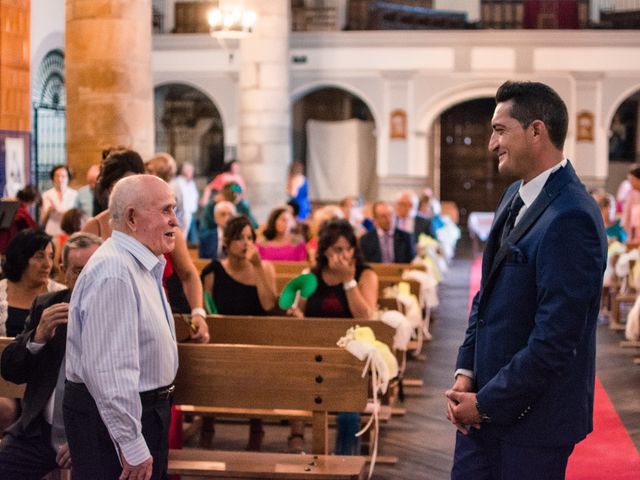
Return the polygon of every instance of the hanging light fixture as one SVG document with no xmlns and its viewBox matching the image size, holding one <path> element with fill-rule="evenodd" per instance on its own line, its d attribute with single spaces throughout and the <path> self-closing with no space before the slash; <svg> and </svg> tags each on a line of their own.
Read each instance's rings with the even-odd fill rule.
<svg viewBox="0 0 640 480">
<path fill-rule="evenodd" d="M 257 18 L 255 11 L 246 8 L 241 3 L 219 1 L 219 7 L 209 11 L 208 16 L 208 21 L 210 28 L 210 33 L 213 37 L 224 38 L 241 38 L 245 37 L 251 33 Z"/>
</svg>

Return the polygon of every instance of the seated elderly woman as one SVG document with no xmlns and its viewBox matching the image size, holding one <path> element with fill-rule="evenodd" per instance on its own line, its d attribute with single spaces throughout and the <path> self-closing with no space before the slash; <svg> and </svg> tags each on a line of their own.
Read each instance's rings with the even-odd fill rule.
<svg viewBox="0 0 640 480">
<path fill-rule="evenodd" d="M 295 221 L 289 207 L 276 207 L 270 214 L 265 228 L 262 235 L 265 237 L 258 242 L 258 248 L 261 258 L 268 260 L 281 261 L 303 261 L 307 259 L 306 245 L 301 237 L 293 235 L 292 230 L 295 225 Z"/>
<path fill-rule="evenodd" d="M 275 282 L 275 271 L 273 265 L 261 259 L 255 244 L 256 234 L 246 216 L 239 216 L 229 220 L 225 228 L 223 240 L 227 257 L 221 261 L 214 260 L 202 270 L 202 276 L 205 294 L 210 293 L 215 305 L 215 313 L 234 315 L 265 315 L 275 307 L 277 297 Z M 261 419 L 250 419 L 250 434 L 247 450 L 260 450 L 263 433 Z"/>
<path fill-rule="evenodd" d="M 301 299 L 298 305 L 291 312 L 298 316 L 313 317 L 352 318 L 369 319 L 373 316 L 378 300 L 378 276 L 364 261 L 359 249 L 353 227 L 346 219 L 335 219 L 324 222 L 319 232 L 316 265 L 312 271 L 317 278 L 318 286 L 314 293 L 306 300 Z M 335 451 L 336 455 L 358 455 L 358 442 L 355 436 L 359 429 L 360 414 L 354 412 L 338 413 L 337 420 L 338 425 Z M 301 451 L 304 444 L 303 435 L 304 423 L 296 420 L 292 425 L 292 431 L 289 441 L 289 448 L 291 452 Z"/>
<path fill-rule="evenodd" d="M 0 336 L 8 336 L 13 337 L 22 332 L 30 309 L 34 300 L 38 295 L 61 290 L 67 287 L 50 279 L 53 265 L 54 249 L 51 236 L 38 229 L 26 229 L 18 233 L 10 242 L 7 249 L 7 255 L 3 265 L 4 279 L 0 280 Z M 17 417 L 18 411 L 16 399 L 0 398 L 0 432 L 4 431 Z"/>
</svg>

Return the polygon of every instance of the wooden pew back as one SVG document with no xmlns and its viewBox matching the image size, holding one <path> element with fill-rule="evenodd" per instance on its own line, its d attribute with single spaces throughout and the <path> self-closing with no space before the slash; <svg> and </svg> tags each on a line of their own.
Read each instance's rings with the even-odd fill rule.
<svg viewBox="0 0 640 480">
<path fill-rule="evenodd" d="M 179 344 L 180 368 L 175 382 L 176 391 L 174 400 L 176 404 L 191 404 L 218 407 L 232 406 L 240 408 L 278 408 L 317 411 L 361 411 L 367 404 L 367 379 L 361 379 L 363 364 L 349 353 L 337 348 L 240 345 L 198 344 Z"/>
<path fill-rule="evenodd" d="M 335 318 L 304 318 L 269 316 L 245 316 L 211 315 L 206 318 L 211 338 L 210 342 L 214 344 L 243 344 L 288 346 L 321 347 L 333 348 L 340 337 L 344 336 L 349 328 L 358 325 L 362 327 L 369 327 L 374 331 L 376 338 L 391 347 L 393 343 L 395 329 L 378 320 L 370 320 Z M 180 341 L 189 337 L 187 322 L 190 316 L 186 315 L 174 315 L 177 339 Z"/>
</svg>

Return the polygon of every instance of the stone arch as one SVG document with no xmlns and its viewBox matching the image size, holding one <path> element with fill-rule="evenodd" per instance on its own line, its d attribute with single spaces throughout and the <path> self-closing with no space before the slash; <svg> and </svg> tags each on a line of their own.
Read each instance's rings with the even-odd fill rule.
<svg viewBox="0 0 640 480">
<path fill-rule="evenodd" d="M 481 210 L 493 210 L 496 204 L 494 197 L 499 197 L 504 183 L 509 181 L 498 177 L 495 168 L 487 158 L 488 154 L 486 150 L 487 135 L 486 128 L 489 128 L 490 111 L 493 107 L 490 103 L 502 81 L 489 81 L 461 84 L 439 92 L 423 104 L 416 115 L 417 119 L 415 135 L 416 139 L 414 154 L 417 161 L 425 161 L 429 167 L 428 176 L 436 194 L 443 200 L 455 202 L 459 210 L 461 224 L 465 227 L 469 212 Z M 473 133 L 460 135 L 464 140 L 458 148 L 453 141 L 450 146 L 444 136 L 453 138 L 447 130 L 447 118 L 451 124 L 451 115 L 460 115 L 459 107 L 470 108 L 470 119 L 481 117 L 482 127 L 464 126 L 467 122 L 455 123 L 456 127 Z M 454 158 L 463 158 L 467 155 L 455 155 L 459 149 L 469 149 L 474 158 L 478 157 L 483 163 L 482 173 L 476 171 Z M 489 117 L 485 120 L 485 115 L 484 111 Z M 474 125 L 479 125 L 477 119 Z"/>
<path fill-rule="evenodd" d="M 604 123 L 604 128 L 608 129 L 612 121 L 615 114 L 624 101 L 635 94 L 640 92 L 640 83 L 639 83 L 627 88 L 620 93 L 616 97 L 603 117 Z"/>
<path fill-rule="evenodd" d="M 38 68 L 32 93 L 32 97 L 34 102 L 51 106 L 64 108 L 66 104 L 66 95 L 64 73 L 64 54 L 62 50 L 58 49 L 52 49 L 44 57 Z"/>
<path fill-rule="evenodd" d="M 212 176 L 216 171 L 221 169 L 224 162 L 224 119 L 218 106 L 210 96 L 199 87 L 183 81 L 165 81 L 154 86 L 154 121 L 156 132 L 156 151 L 166 151 L 175 157 L 178 164 L 188 161 L 194 164 L 197 176 Z"/>
<path fill-rule="evenodd" d="M 337 88 L 345 91 L 360 99 L 367 106 L 373 117 L 374 122 L 376 125 L 380 125 L 379 119 L 382 118 L 380 113 L 373 102 L 369 99 L 368 95 L 361 90 L 347 83 L 334 80 L 320 80 L 307 83 L 295 89 L 292 94 L 291 99 L 292 105 L 301 98 L 315 91 L 325 88 Z"/>
<path fill-rule="evenodd" d="M 313 199 L 324 201 L 336 201 L 345 196 L 362 196 L 369 200 L 374 199 L 377 193 L 376 175 L 378 158 L 378 141 L 376 137 L 377 115 L 370 102 L 364 94 L 351 86 L 333 81 L 320 81 L 305 85 L 293 91 L 291 104 L 292 112 L 292 138 L 293 158 L 301 160 L 306 163 L 311 195 Z M 330 140 L 322 145 L 319 151 L 327 163 L 309 165 L 307 157 L 307 132 L 306 121 L 312 119 L 331 122 L 346 121 L 354 119 L 362 120 L 366 123 L 351 122 L 334 127 L 330 125 L 316 127 L 324 130 Z M 346 148 L 344 153 L 357 162 L 348 161 L 343 163 L 349 174 L 338 176 L 333 173 L 337 168 L 336 155 L 330 154 L 337 149 L 341 151 L 346 133 L 343 128 L 349 129 L 349 135 L 355 135 L 358 141 L 350 144 L 355 148 Z M 328 108 L 323 108 L 323 104 L 317 97 L 324 92 L 334 97 L 337 101 Z M 340 98 L 348 101 L 348 103 L 340 103 Z M 308 98 L 308 103 L 302 103 Z"/>
<path fill-rule="evenodd" d="M 52 49 L 47 52 L 38 66 L 32 84 L 33 123 L 32 123 L 34 147 L 32 161 L 36 184 L 41 191 L 50 187 L 51 183 L 49 173 L 54 165 L 66 163 L 66 119 L 65 115 L 66 103 L 66 96 L 64 68 L 64 52 L 60 49 Z"/>
</svg>

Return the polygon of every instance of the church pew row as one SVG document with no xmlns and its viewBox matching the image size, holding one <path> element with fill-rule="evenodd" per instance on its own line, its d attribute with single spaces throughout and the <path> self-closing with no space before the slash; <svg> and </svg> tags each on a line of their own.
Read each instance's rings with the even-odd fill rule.
<svg viewBox="0 0 640 480">
<path fill-rule="evenodd" d="M 206 319 L 210 334 L 210 344 L 235 344 L 289 346 L 320 347 L 335 348 L 339 338 L 345 335 L 348 329 L 354 326 L 368 327 L 372 329 L 377 339 L 391 347 L 396 330 L 380 321 L 371 320 L 336 318 L 305 318 L 269 316 L 249 316 L 209 315 Z M 251 418 L 258 417 L 276 420 L 287 418 L 307 419 L 310 412 L 276 410 L 272 411 L 250 412 L 240 409 L 215 409 L 196 406 L 185 406 L 183 413 L 206 414 L 213 414 L 224 417 L 241 418 Z M 384 397 L 380 412 L 380 421 L 387 421 L 391 415 L 404 415 L 407 409 L 391 406 L 396 400 L 393 391 Z M 190 315 L 174 314 L 176 330 L 176 337 L 180 342 L 189 339 Z M 402 363 L 404 352 L 397 352 L 398 361 Z"/>
<path fill-rule="evenodd" d="M 176 387 L 174 402 L 178 404 L 193 404 L 217 407 L 258 408 L 271 409 L 278 408 L 308 410 L 312 412 L 313 435 L 312 440 L 313 456 L 286 454 L 183 450 L 170 450 L 169 473 L 174 474 L 186 474 L 198 476 L 226 478 L 347 479 L 364 479 L 365 457 L 328 456 L 328 416 L 330 411 L 359 411 L 366 405 L 368 398 L 368 380 L 361 377 L 362 363 L 343 349 L 333 348 L 282 347 L 238 345 L 203 345 L 179 344 L 180 367 L 175 381 Z M 0 396 L 21 397 L 24 389 L 1 379 L 0 384 Z M 13 339 L 0 337 L 0 352 Z"/>
<path fill-rule="evenodd" d="M 390 277 L 378 276 L 378 296 L 382 297 L 383 290 L 388 287 L 391 287 L 397 284 L 401 281 L 408 283 L 410 288 L 410 293 L 416 295 L 416 298 L 419 298 L 420 288 L 420 284 L 415 280 L 402 280 L 398 277 Z M 281 292 L 289 281 L 293 279 L 296 275 L 286 273 L 282 274 L 276 274 L 276 288 L 277 292 Z"/>
<path fill-rule="evenodd" d="M 407 269 L 414 268 L 409 264 L 393 264 L 371 263 L 371 265 L 378 275 L 379 281 L 379 297 L 381 297 L 384 288 L 395 285 L 402 280 L 402 272 Z M 273 262 L 276 272 L 276 290 L 280 293 L 287 283 L 298 275 L 310 265 L 306 262 Z M 197 258 L 192 260 L 200 274 L 204 268 L 211 261 L 208 259 Z M 420 285 L 416 280 L 405 280 L 409 283 L 411 293 L 415 295 L 419 299 Z M 423 269 L 423 267 L 418 266 L 417 269 Z"/>
<path fill-rule="evenodd" d="M 371 328 L 377 339 L 392 347 L 395 330 L 381 321 L 338 318 L 303 318 L 268 316 L 244 316 L 210 315 L 206 318 L 210 333 L 212 344 L 236 344 L 335 348 L 337 340 L 344 335 L 349 328 L 357 325 Z M 276 421 L 283 419 L 296 419 L 311 423 L 311 412 L 302 410 L 225 408 L 196 405 L 184 405 L 180 407 L 184 414 L 192 415 L 213 416 L 221 418 L 261 418 L 265 420 Z M 379 421 L 384 424 L 391 419 L 392 415 L 399 416 L 406 414 L 406 409 L 395 405 L 397 398 L 397 383 L 393 381 L 387 393 L 382 397 L 379 409 Z M 187 339 L 189 335 L 189 315 L 174 314 L 176 329 L 176 336 L 179 341 Z M 363 423 L 369 418 L 373 406 L 370 401 L 364 410 L 361 410 Z M 380 463 L 397 463 L 397 457 L 384 457 L 379 458 Z M 396 352 L 400 363 L 405 352 Z M 203 446 L 207 446 L 207 438 L 205 434 Z M 373 443 L 373 437 L 369 435 L 369 442 Z"/>
<path fill-rule="evenodd" d="M 393 343 L 395 330 L 381 321 L 356 319 L 336 318 L 302 318 L 283 316 L 250 316 L 208 315 L 206 319 L 209 329 L 210 337 L 210 343 L 219 344 L 239 344 L 318 347 L 335 347 L 338 340 L 353 326 L 370 327 L 374 332 L 376 338 L 391 347 Z M 189 337 L 189 330 L 190 316 L 175 314 L 176 338 L 180 341 Z"/>
<path fill-rule="evenodd" d="M 395 276 L 400 277 L 404 271 L 413 269 L 422 270 L 426 268 L 422 265 L 414 265 L 407 263 L 390 263 L 368 262 L 368 264 L 378 275 L 385 276 Z M 311 266 L 310 262 L 304 261 L 271 261 L 277 274 L 288 274 L 297 275 L 306 269 L 309 269 Z M 190 249 L 191 258 L 200 272 L 211 260 L 199 258 L 197 254 L 197 250 Z"/>
</svg>

